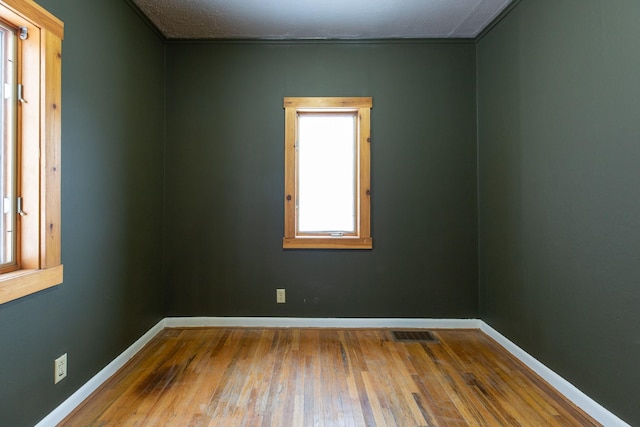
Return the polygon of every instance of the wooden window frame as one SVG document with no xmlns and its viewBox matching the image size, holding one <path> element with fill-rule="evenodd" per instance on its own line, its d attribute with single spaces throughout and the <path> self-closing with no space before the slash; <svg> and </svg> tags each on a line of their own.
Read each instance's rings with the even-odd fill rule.
<svg viewBox="0 0 640 427">
<path fill-rule="evenodd" d="M 284 209 L 285 213 L 284 228 L 283 248 L 288 249 L 372 249 L 373 245 L 370 229 L 370 118 L 370 111 L 373 105 L 371 97 L 284 97 L 285 119 L 285 188 Z M 357 132 L 356 143 L 357 147 L 356 224 L 356 232 L 352 235 L 331 236 L 309 235 L 302 235 L 297 233 L 297 181 L 296 146 L 298 111 L 341 111 L 357 111 Z"/>
<path fill-rule="evenodd" d="M 17 131 L 18 135 L 18 194 L 23 200 L 22 208 L 26 215 L 18 217 L 18 268 L 14 271 L 0 274 L 0 304 L 5 303 L 62 283 L 63 279 L 63 267 L 61 261 L 61 180 L 60 176 L 61 140 L 61 51 L 64 27 L 61 21 L 31 0 L 0 0 L 0 19 L 16 28 L 27 28 L 27 39 L 19 41 L 18 83 L 23 85 L 23 97 L 26 102 L 19 102 Z"/>
</svg>

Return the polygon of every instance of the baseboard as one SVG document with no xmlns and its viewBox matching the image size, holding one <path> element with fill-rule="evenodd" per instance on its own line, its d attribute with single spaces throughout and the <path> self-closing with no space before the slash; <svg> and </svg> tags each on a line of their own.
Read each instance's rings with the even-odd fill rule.
<svg viewBox="0 0 640 427">
<path fill-rule="evenodd" d="M 405 318 L 401 319 L 379 318 L 293 318 L 271 317 L 170 317 L 165 319 L 165 327 L 240 327 L 309 328 L 391 328 L 462 329 L 480 329 L 481 321 L 477 319 L 427 319 Z"/>
<path fill-rule="evenodd" d="M 409 328 L 432 329 L 480 329 L 535 372 L 566 397 L 592 417 L 607 427 L 630 427 L 628 424 L 606 409 L 502 335 L 486 323 L 478 319 L 433 319 L 345 318 L 291 318 L 269 317 L 170 317 L 162 320 L 151 329 L 37 424 L 35 427 L 48 427 L 57 425 L 101 385 L 114 374 L 164 328 L 169 327 L 299 327 L 312 328 Z"/>
<path fill-rule="evenodd" d="M 480 329 L 486 334 L 492 338 L 518 359 L 540 376 L 560 393 L 588 414 L 597 421 L 607 427 L 631 427 L 625 422 L 592 399 L 566 380 L 533 357 L 483 321 L 482 320 Z"/>
<path fill-rule="evenodd" d="M 93 377 L 73 394 L 37 424 L 35 427 L 49 427 L 56 426 L 88 397 L 92 393 L 121 368 L 130 359 L 136 354 L 154 337 L 164 328 L 164 320 L 161 320 L 115 359 Z"/>
</svg>

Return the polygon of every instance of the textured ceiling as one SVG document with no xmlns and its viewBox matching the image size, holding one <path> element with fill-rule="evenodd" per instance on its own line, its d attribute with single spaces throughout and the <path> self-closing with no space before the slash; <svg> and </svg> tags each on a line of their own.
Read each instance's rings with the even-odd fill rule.
<svg viewBox="0 0 640 427">
<path fill-rule="evenodd" d="M 474 38 L 513 0 L 134 0 L 134 2 L 168 39 L 377 39 L 400 38 Z"/>
</svg>

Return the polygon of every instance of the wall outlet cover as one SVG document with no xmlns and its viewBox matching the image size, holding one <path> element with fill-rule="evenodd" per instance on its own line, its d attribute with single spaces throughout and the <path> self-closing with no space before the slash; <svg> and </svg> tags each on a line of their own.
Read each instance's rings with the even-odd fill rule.
<svg viewBox="0 0 640 427">
<path fill-rule="evenodd" d="M 56 384 L 67 376 L 67 352 L 55 360 L 54 365 L 54 384 Z"/>
</svg>

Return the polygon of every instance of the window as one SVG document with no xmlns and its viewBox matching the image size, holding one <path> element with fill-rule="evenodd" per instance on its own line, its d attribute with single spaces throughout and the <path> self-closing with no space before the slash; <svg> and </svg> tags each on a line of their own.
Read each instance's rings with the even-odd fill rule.
<svg viewBox="0 0 640 427">
<path fill-rule="evenodd" d="M 2 78 L 0 106 L 0 133 L 2 137 L 0 155 L 0 304 L 62 283 L 63 273 L 60 252 L 60 177 L 61 101 L 61 47 L 63 35 L 63 23 L 31 0 L 0 0 L 0 74 Z"/>
<path fill-rule="evenodd" d="M 0 22 L 0 82 L 0 136 L 2 140 L 2 147 L 0 154 L 0 272 L 13 270 L 16 263 L 16 249 L 17 239 L 15 226 L 17 213 L 16 206 L 16 123 L 17 102 L 15 94 L 17 85 L 15 77 L 17 60 L 16 55 L 16 30 Z"/>
<path fill-rule="evenodd" d="M 372 98 L 300 98 L 288 97 L 284 99 L 285 117 L 285 228 L 283 248 L 372 249 L 372 242 L 370 231 L 370 110 L 372 106 Z"/>
</svg>

